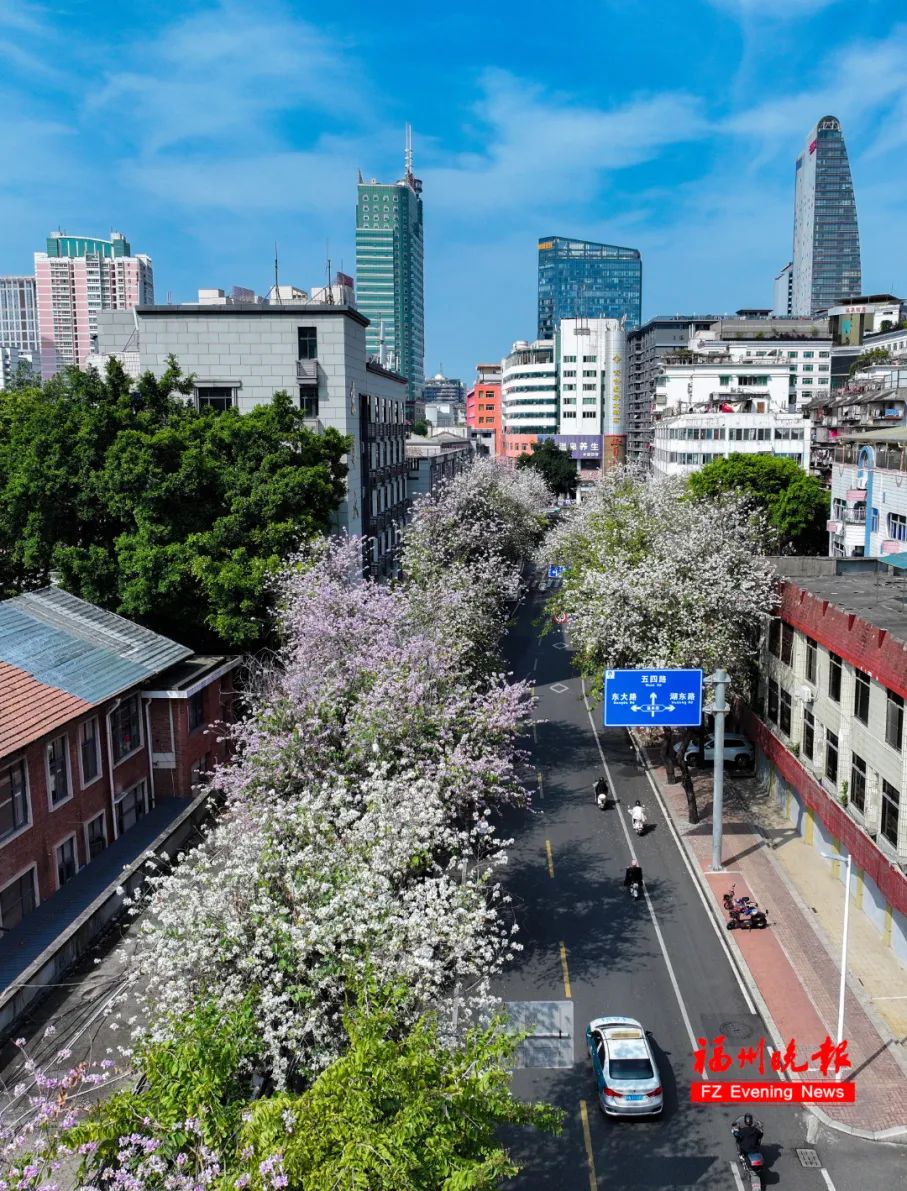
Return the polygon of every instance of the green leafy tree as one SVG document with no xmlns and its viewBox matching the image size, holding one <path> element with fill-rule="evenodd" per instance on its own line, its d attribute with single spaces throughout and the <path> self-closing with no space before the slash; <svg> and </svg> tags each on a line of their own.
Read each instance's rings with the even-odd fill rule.
<svg viewBox="0 0 907 1191">
<path fill-rule="evenodd" d="M 890 363 L 891 357 L 889 349 L 881 346 L 877 346 L 866 350 L 859 355 L 851 366 L 849 372 L 849 376 L 853 376 L 868 366 L 878 363 Z"/>
<path fill-rule="evenodd" d="M 431 432 L 430 424 L 426 420 L 422 419 L 415 422 L 412 428 L 412 433 L 419 436 L 428 436 Z"/>
<path fill-rule="evenodd" d="M 46 584 L 53 573 L 67 590 L 193 645 L 256 646 L 269 636 L 270 583 L 286 559 L 303 541 L 326 531 L 344 490 L 346 439 L 333 429 L 314 435 L 285 392 L 250 412 L 197 410 L 185 400 L 193 385 L 173 360 L 160 380 L 147 373 L 133 384 L 116 361 L 110 363 L 105 377 L 70 369 L 43 386 L 22 387 L 0 395 L 0 592 L 7 595 Z"/>
<path fill-rule="evenodd" d="M 806 474 L 793 459 L 761 454 L 733 454 L 726 458 L 717 459 L 689 477 L 686 491 L 696 499 L 713 499 L 724 494 L 735 493 L 746 497 L 754 507 L 764 512 L 768 525 L 777 537 L 778 547 L 783 553 L 824 554 L 827 548 L 827 533 L 825 523 L 829 514 L 829 497 L 819 480 Z"/>
<path fill-rule="evenodd" d="M 441 1037 L 435 1017 L 427 1014 L 401 1036 L 394 1002 L 406 996 L 403 989 L 377 998 L 373 989 L 344 1018 L 349 1041 L 347 1052 L 324 1071 L 302 1095 L 281 1094 L 256 1103 L 242 1131 L 240 1150 L 252 1150 L 251 1170 L 278 1152 L 291 1186 L 317 1191 L 354 1187 L 377 1191 L 471 1191 L 497 1187 L 519 1169 L 500 1142 L 499 1129 L 506 1125 L 532 1126 L 553 1132 L 559 1131 L 561 1114 L 549 1106 L 517 1101 L 510 1092 L 508 1064 L 520 1039 L 499 1022 L 469 1031 L 460 1043 L 452 1046 Z"/>
<path fill-rule="evenodd" d="M 539 472 L 551 490 L 559 495 L 574 496 L 577 485 L 576 466 L 569 454 L 563 451 L 550 439 L 544 439 L 531 444 L 531 453 L 523 453 L 517 460 L 517 468 L 531 468 Z"/>
</svg>

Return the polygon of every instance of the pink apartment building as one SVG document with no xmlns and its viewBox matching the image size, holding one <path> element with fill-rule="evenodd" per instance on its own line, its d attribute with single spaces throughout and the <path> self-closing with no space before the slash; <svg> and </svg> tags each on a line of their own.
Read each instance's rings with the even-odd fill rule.
<svg viewBox="0 0 907 1191">
<path fill-rule="evenodd" d="M 132 255 L 129 243 L 121 233 L 113 232 L 109 241 L 57 232 L 48 237 L 46 252 L 35 253 L 35 270 L 42 378 L 48 379 L 66 366 L 81 366 L 91 351 L 97 330 L 97 313 L 102 310 L 125 310 L 154 303 L 152 261 L 147 255 Z"/>
</svg>

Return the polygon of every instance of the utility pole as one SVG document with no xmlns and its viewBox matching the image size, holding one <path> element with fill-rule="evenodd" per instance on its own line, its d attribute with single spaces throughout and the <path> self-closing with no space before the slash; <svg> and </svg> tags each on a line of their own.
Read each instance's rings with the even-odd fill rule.
<svg viewBox="0 0 907 1191">
<path fill-rule="evenodd" d="M 725 718 L 727 713 L 726 688 L 729 678 L 726 670 L 718 669 L 708 680 L 715 685 L 715 694 L 713 710 L 714 718 L 714 760 L 713 783 L 712 836 L 712 871 L 717 872 L 722 870 L 722 847 L 724 767 Z"/>
</svg>

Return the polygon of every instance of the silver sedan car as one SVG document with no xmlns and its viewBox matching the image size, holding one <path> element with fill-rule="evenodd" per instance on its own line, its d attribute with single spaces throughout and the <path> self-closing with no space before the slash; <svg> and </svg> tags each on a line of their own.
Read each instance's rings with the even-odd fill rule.
<svg viewBox="0 0 907 1191">
<path fill-rule="evenodd" d="M 586 1027 L 586 1039 L 597 1083 L 599 1106 L 606 1115 L 658 1115 L 663 1109 L 663 1091 L 656 1061 L 646 1032 L 637 1020 L 624 1017 L 607 1016 L 595 1019 Z"/>
</svg>

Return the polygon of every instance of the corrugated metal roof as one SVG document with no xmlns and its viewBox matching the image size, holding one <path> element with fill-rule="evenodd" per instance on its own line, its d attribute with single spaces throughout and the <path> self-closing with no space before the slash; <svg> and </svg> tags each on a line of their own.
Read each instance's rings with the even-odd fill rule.
<svg viewBox="0 0 907 1191">
<path fill-rule="evenodd" d="M 0 756 L 8 755 L 46 734 L 89 709 L 90 704 L 77 697 L 41 683 L 23 671 L 0 661 Z"/>
<path fill-rule="evenodd" d="M 0 659 L 42 683 L 93 705 L 143 681 L 191 655 L 193 650 L 56 588 L 47 588 L 0 602 Z"/>
</svg>

